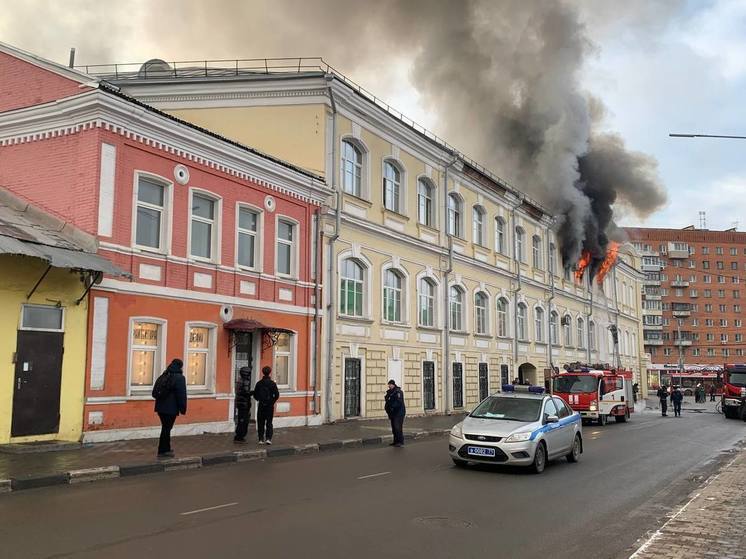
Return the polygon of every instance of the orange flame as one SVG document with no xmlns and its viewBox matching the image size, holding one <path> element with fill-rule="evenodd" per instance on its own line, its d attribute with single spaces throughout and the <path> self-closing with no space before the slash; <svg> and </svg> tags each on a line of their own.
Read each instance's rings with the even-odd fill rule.
<svg viewBox="0 0 746 559">
<path fill-rule="evenodd" d="M 596 278 L 598 284 L 601 285 L 605 277 L 616 261 L 619 249 L 619 243 L 611 241 L 608 246 L 605 258 L 599 268 Z"/>
<path fill-rule="evenodd" d="M 589 251 L 583 250 L 581 254 L 581 257 L 576 266 L 575 277 L 576 281 L 579 283 L 581 282 L 586 268 L 588 267 L 591 262 L 591 255 Z"/>
</svg>

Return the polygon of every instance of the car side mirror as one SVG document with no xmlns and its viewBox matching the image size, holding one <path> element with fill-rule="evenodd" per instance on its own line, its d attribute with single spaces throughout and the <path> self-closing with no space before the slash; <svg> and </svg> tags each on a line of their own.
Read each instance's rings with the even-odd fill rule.
<svg viewBox="0 0 746 559">
<path fill-rule="evenodd" d="M 545 423 L 549 424 L 550 423 L 556 423 L 560 420 L 559 419 L 557 415 L 548 415 L 546 416 L 545 417 Z"/>
</svg>

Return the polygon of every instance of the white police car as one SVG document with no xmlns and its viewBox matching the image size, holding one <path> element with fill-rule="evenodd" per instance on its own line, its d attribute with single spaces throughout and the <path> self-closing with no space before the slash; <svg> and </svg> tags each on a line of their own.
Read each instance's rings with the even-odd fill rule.
<svg viewBox="0 0 746 559">
<path fill-rule="evenodd" d="M 531 466 L 537 474 L 544 470 L 547 460 L 565 456 L 569 462 L 576 462 L 583 450 L 581 415 L 570 408 L 561 398 L 543 393 L 544 389 L 540 387 L 523 387 L 504 384 L 503 392 L 487 397 L 461 422 L 454 426 L 449 437 L 449 452 L 456 466 L 465 466 L 470 462 Z"/>
</svg>

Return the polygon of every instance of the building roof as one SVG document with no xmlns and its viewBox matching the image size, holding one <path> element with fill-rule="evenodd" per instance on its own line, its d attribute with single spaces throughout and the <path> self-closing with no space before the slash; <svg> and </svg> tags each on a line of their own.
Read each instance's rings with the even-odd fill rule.
<svg viewBox="0 0 746 559">
<path fill-rule="evenodd" d="M 0 254 L 7 254 L 37 258 L 47 262 L 50 266 L 76 270 L 101 272 L 115 276 L 128 275 L 105 258 L 96 254 L 96 240 L 70 224 L 48 214 L 15 196 L 5 189 L 0 188 Z"/>
<path fill-rule="evenodd" d="M 689 227 L 682 229 L 662 228 L 627 227 L 623 229 L 628 235 L 632 241 L 639 241 L 643 240 L 660 241 L 699 242 L 717 242 L 739 244 L 746 244 L 746 232 L 741 232 L 730 230 L 719 231 L 706 229 L 694 229 Z"/>
</svg>

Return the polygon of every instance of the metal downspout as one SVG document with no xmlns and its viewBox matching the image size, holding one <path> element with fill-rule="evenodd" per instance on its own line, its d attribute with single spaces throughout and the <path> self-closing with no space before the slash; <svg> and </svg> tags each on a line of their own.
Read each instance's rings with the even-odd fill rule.
<svg viewBox="0 0 746 559">
<path fill-rule="evenodd" d="M 521 290 L 521 273 L 520 262 L 518 258 L 517 247 L 517 232 L 516 209 L 523 203 L 523 199 L 519 199 L 518 203 L 511 208 L 512 235 L 513 245 L 513 260 L 516 272 L 516 283 L 513 294 L 513 379 L 518 377 L 518 320 L 518 294 Z"/>
<path fill-rule="evenodd" d="M 551 237 L 550 238 L 549 229 L 547 229 L 547 248 L 548 254 L 547 267 L 549 271 L 550 279 L 550 295 L 548 299 L 548 308 L 547 312 L 548 322 L 548 332 L 549 336 L 548 345 L 548 354 L 547 359 L 550 369 L 550 377 L 549 388 L 550 394 L 553 394 L 553 381 L 552 377 L 554 374 L 553 351 L 553 344 L 551 328 L 552 307 L 552 303 L 555 297 L 554 272 Z M 555 335 L 559 336 L 559 312 L 558 315 L 558 321 L 556 325 L 557 330 Z"/>
<path fill-rule="evenodd" d="M 614 301 L 614 322 L 615 332 L 612 336 L 613 360 L 617 368 L 621 368 L 621 357 L 619 351 L 619 344 L 618 340 L 619 333 L 618 324 L 619 312 L 617 288 L 616 267 L 615 265 L 612 270 Z M 616 343 L 614 340 L 616 337 Z"/>
<path fill-rule="evenodd" d="M 443 363 L 443 376 L 442 380 L 443 388 L 443 405 L 444 413 L 447 414 L 451 413 L 450 404 L 451 400 L 450 395 L 450 390 L 451 386 L 449 382 L 450 364 L 450 325 L 449 290 L 448 279 L 453 270 L 453 240 L 452 236 L 448 234 L 448 220 L 449 216 L 448 211 L 448 172 L 450 167 L 457 163 L 458 158 L 455 158 L 445 166 L 444 175 L 444 216 L 443 227 L 448 243 L 448 267 L 445 272 L 443 279 L 443 291 L 444 319 L 443 342 L 444 348 L 442 361 Z"/>
<path fill-rule="evenodd" d="M 591 325 L 591 320 L 593 312 L 593 285 L 590 273 L 587 273 L 588 280 L 589 300 L 589 304 L 588 311 L 586 319 L 586 346 L 587 364 L 590 365 L 592 360 L 591 351 L 590 337 Z"/>
<path fill-rule="evenodd" d="M 319 406 L 317 401 L 318 393 L 319 373 L 321 369 L 320 351 L 321 343 L 321 335 L 319 328 L 321 297 L 321 293 L 319 277 L 323 260 L 323 250 L 316 250 L 316 261 L 314 267 L 314 329 L 316 337 L 314 347 L 314 357 L 313 361 L 315 370 L 313 386 L 313 414 L 317 416 L 320 412 Z M 317 208 L 314 212 L 314 221 L 316 225 L 316 238 L 312 242 L 318 242 L 317 247 L 323 247 L 323 232 L 321 227 L 320 210 Z"/>
<path fill-rule="evenodd" d="M 341 224 L 341 205 L 342 197 L 337 180 L 336 163 L 336 126 L 337 110 L 332 88 L 333 76 L 329 75 L 326 78 L 328 82 L 327 88 L 332 108 L 332 121 L 331 178 L 332 190 L 336 192 L 335 225 L 335 230 L 333 235 L 329 237 L 328 270 L 328 294 L 329 292 L 327 311 L 328 322 L 327 339 L 327 360 L 325 390 L 325 401 L 326 422 L 334 422 L 333 401 L 334 357 L 335 353 L 336 331 L 336 299 L 337 289 L 335 255 L 335 243 L 339 236 Z"/>
</svg>

